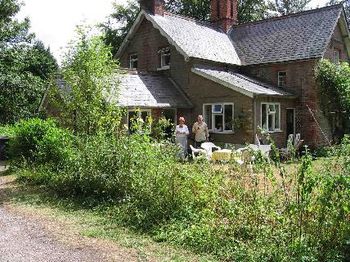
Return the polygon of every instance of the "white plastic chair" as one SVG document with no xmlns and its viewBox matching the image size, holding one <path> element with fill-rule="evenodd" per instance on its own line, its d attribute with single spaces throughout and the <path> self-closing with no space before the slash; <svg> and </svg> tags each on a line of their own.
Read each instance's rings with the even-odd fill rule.
<svg viewBox="0 0 350 262">
<path fill-rule="evenodd" d="M 200 156 L 203 156 L 207 158 L 207 152 L 203 149 L 198 149 L 194 148 L 191 144 L 190 147 L 192 154 L 192 158 L 195 159 Z"/>
<path fill-rule="evenodd" d="M 214 143 L 210 142 L 205 142 L 201 144 L 201 148 L 203 148 L 206 152 L 208 159 L 211 159 L 212 154 L 213 150 L 214 147 L 217 150 L 221 150 L 221 147 L 216 146 Z"/>
</svg>

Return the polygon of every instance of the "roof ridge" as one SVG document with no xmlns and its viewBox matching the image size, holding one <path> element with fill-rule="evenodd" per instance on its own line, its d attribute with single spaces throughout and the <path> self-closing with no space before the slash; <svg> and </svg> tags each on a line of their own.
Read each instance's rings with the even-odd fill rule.
<svg viewBox="0 0 350 262">
<path fill-rule="evenodd" d="M 270 17 L 265 19 L 262 19 L 257 21 L 247 22 L 242 24 L 238 24 L 238 25 L 232 27 L 232 29 L 249 25 L 261 24 L 262 23 L 273 21 L 286 19 L 291 17 L 295 17 L 312 13 L 314 13 L 327 9 L 332 9 L 336 7 L 343 7 L 343 4 L 341 3 L 337 4 L 322 7 L 306 10 L 286 15 Z"/>
<path fill-rule="evenodd" d="M 198 19 L 192 17 L 179 14 L 177 14 L 167 11 L 165 11 L 164 14 L 171 16 L 180 18 L 186 20 L 194 22 L 201 24 L 205 26 L 209 26 L 213 28 L 213 29 L 217 29 L 223 32 L 220 27 L 209 21 L 202 20 Z"/>
</svg>

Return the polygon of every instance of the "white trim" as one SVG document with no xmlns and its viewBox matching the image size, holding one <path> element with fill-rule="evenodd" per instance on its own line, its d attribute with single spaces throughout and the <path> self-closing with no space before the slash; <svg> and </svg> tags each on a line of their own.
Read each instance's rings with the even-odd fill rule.
<svg viewBox="0 0 350 262">
<path fill-rule="evenodd" d="M 225 130 L 225 105 L 231 105 L 232 107 L 232 121 L 236 120 L 235 119 L 235 113 L 234 102 L 217 102 L 213 103 L 203 103 L 202 108 L 202 114 L 205 121 L 206 117 L 205 106 L 211 106 L 219 104 L 222 105 L 223 109 L 223 112 L 221 113 L 213 113 L 211 109 L 211 126 L 209 126 L 209 123 L 207 123 L 209 132 L 211 133 L 218 134 L 234 134 L 234 130 L 235 128 L 233 123 L 232 128 L 232 130 Z M 214 126 L 214 119 L 215 115 L 222 115 L 223 117 L 223 131 L 215 131 Z"/>
<path fill-rule="evenodd" d="M 125 47 L 127 47 L 129 41 L 135 30 L 137 30 L 139 26 L 143 20 L 145 12 L 143 11 L 141 11 L 137 17 L 135 21 L 130 29 L 128 33 L 124 39 L 116 54 L 116 57 L 120 57 L 121 53 L 124 51 Z"/>
<path fill-rule="evenodd" d="M 219 84 L 229 88 L 233 90 L 249 97 L 252 98 L 254 97 L 254 93 L 251 92 L 235 86 L 225 81 L 219 79 L 201 71 L 196 69 L 197 68 L 192 68 L 191 70 L 192 72 L 205 78 L 215 82 Z"/>
<path fill-rule="evenodd" d="M 162 35 L 166 38 L 167 38 L 168 42 L 176 48 L 178 52 L 184 56 L 185 61 L 189 61 L 189 57 L 183 49 L 165 32 L 155 21 L 152 17 L 152 16 L 147 13 L 143 10 L 141 10 L 138 16 L 121 45 L 116 54 L 117 57 L 120 57 L 122 53 L 127 46 L 132 36 L 138 28 L 143 20 L 143 18 L 145 18 L 152 23 L 153 27 L 159 30 L 161 34 Z"/>
<path fill-rule="evenodd" d="M 266 119 L 267 129 L 266 131 L 269 133 L 276 133 L 283 132 L 281 128 L 282 123 L 281 122 L 281 104 L 278 102 L 261 102 L 260 107 L 260 124 L 261 128 L 263 128 L 263 124 L 262 121 L 263 117 L 262 112 L 262 107 L 263 105 L 267 105 L 267 110 L 269 105 L 278 105 L 279 107 L 279 128 L 277 129 L 272 130 L 268 130 L 268 118 L 269 114 L 266 115 Z M 275 125 L 276 127 L 276 122 Z"/>
</svg>

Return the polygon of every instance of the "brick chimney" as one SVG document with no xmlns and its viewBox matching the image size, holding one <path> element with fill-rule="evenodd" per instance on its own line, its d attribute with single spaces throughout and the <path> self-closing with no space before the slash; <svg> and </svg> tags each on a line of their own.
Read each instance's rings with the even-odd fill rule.
<svg viewBox="0 0 350 262">
<path fill-rule="evenodd" d="M 232 26 L 238 24 L 238 0 L 211 0 L 211 21 L 219 26 L 227 33 Z"/>
<path fill-rule="evenodd" d="M 140 8 L 148 13 L 155 15 L 159 15 L 164 16 L 165 6 L 164 0 L 138 0 L 138 1 L 140 4 Z"/>
</svg>

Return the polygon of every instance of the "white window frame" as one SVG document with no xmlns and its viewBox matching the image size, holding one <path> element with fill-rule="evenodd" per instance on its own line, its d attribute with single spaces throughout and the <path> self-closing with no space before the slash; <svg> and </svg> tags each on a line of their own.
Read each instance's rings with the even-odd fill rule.
<svg viewBox="0 0 350 262">
<path fill-rule="evenodd" d="M 137 69 L 137 67 L 133 67 L 133 63 L 136 62 L 138 63 L 138 54 L 136 53 L 132 53 L 134 54 L 130 54 L 129 57 L 129 69 Z M 136 58 L 131 58 L 134 56 L 136 56 Z"/>
<path fill-rule="evenodd" d="M 206 119 L 206 115 L 205 108 L 206 106 L 210 106 L 212 107 L 211 114 L 211 125 L 210 127 L 208 122 L 208 126 L 209 132 L 213 133 L 222 134 L 230 134 L 234 133 L 234 125 L 232 125 L 232 130 L 224 130 L 225 124 L 225 105 L 231 105 L 232 107 L 232 120 L 234 120 L 234 111 L 235 113 L 234 107 L 234 103 L 220 102 L 216 103 L 207 103 L 203 104 L 202 113 L 203 111 L 203 118 Z M 215 116 L 216 115 L 222 115 L 223 117 L 223 131 L 216 131 L 214 126 L 215 122 L 214 120 Z M 222 113 L 217 113 L 213 112 L 213 109 L 214 105 L 221 105 L 222 107 Z"/>
<path fill-rule="evenodd" d="M 266 131 L 270 133 L 281 132 L 282 132 L 281 127 L 281 104 L 277 102 L 262 102 L 260 108 L 260 122 L 261 128 L 265 128 L 263 126 L 263 109 L 262 111 L 263 105 L 266 105 L 268 110 L 269 108 L 269 106 L 272 105 L 276 106 L 277 104 L 279 107 L 279 113 L 278 117 L 279 121 L 279 126 L 280 127 L 276 128 L 276 123 L 274 130 L 268 130 L 269 124 L 269 115 L 268 111 L 265 117 L 266 119 Z"/>
<path fill-rule="evenodd" d="M 127 120 L 126 124 L 129 130 L 129 121 L 130 121 L 129 117 L 129 113 L 132 112 L 139 112 L 138 118 L 139 117 L 141 117 L 142 113 L 142 112 L 146 112 L 147 113 L 147 117 L 150 117 L 151 115 L 151 109 L 128 109 L 127 112 Z"/>
<path fill-rule="evenodd" d="M 278 87 L 282 87 L 280 88 L 286 87 L 287 81 L 287 72 L 285 71 L 278 71 Z M 282 86 L 282 79 L 281 81 L 282 76 L 280 75 L 281 73 L 286 74 L 282 77 L 284 77 L 284 83 Z"/>
<path fill-rule="evenodd" d="M 171 47 L 166 47 L 159 49 L 159 51 L 158 52 L 160 56 L 160 68 L 157 69 L 160 70 L 170 69 L 170 61 L 168 65 L 166 63 L 165 65 L 166 57 L 169 57 L 169 62 L 170 60 L 171 55 L 170 48 Z"/>
</svg>

